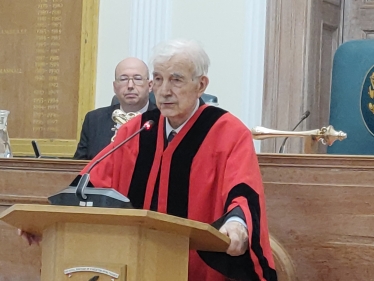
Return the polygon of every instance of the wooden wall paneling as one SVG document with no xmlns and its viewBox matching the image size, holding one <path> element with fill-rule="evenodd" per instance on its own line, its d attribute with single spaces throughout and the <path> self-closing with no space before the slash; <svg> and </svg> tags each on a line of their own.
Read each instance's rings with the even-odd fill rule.
<svg viewBox="0 0 374 281">
<path fill-rule="evenodd" d="M 15 158 L 13 159 L 0 159 L 0 204 L 4 206 L 9 206 L 16 203 L 30 203 L 43 204 L 47 203 L 46 197 L 54 192 L 61 190 L 68 186 L 83 168 L 87 161 L 58 160 L 30 159 Z"/>
<path fill-rule="evenodd" d="M 345 0 L 344 17 L 344 21 L 343 26 L 344 30 L 343 35 L 343 40 L 344 42 L 352 40 L 363 39 L 374 39 L 374 0 L 362 0 L 358 1 L 356 0 Z"/>
<path fill-rule="evenodd" d="M 341 7 L 342 3 L 342 0 L 323 0 L 323 2 L 328 3 L 334 5 L 338 7 Z"/>
<path fill-rule="evenodd" d="M 266 205 L 269 227 L 272 238 L 272 245 L 277 253 L 280 275 L 279 281 L 298 280 L 308 281 L 323 280 L 355 281 L 371 280 L 374 275 L 374 269 L 371 265 L 374 260 L 374 251 L 372 242 L 374 238 L 374 188 L 372 182 L 372 172 L 374 168 L 374 156 L 305 155 L 291 154 L 259 154 L 258 158 L 265 188 Z M 47 202 L 47 197 L 64 188 L 71 182 L 87 162 L 83 161 L 40 159 L 0 159 L 0 211 L 15 203 L 30 203 L 43 204 Z M 28 246 L 26 242 L 16 235 L 16 230 L 0 222 L 0 280 L 24 281 L 22 280 L 39 281 L 40 249 L 36 246 Z"/>
<path fill-rule="evenodd" d="M 262 126 L 280 130 L 291 130 L 300 119 L 303 113 L 308 109 L 311 113 L 310 117 L 299 126 L 298 130 L 318 129 L 324 126 L 328 125 L 332 58 L 335 51 L 340 42 L 339 23 L 340 25 L 341 1 L 299 1 L 283 0 L 281 1 L 268 1 L 265 70 Z M 279 138 L 262 141 L 261 152 L 277 152 L 283 139 Z M 285 152 L 294 153 L 303 153 L 303 139 L 293 138 L 288 141 Z M 322 145 L 319 152 L 326 151 Z"/>
<path fill-rule="evenodd" d="M 338 1 L 332 3 L 329 1 L 313 1 L 310 10 L 310 23 L 308 26 L 306 61 L 306 70 L 304 79 L 305 83 L 305 101 L 306 107 L 311 113 L 310 117 L 305 120 L 305 124 L 308 129 L 316 129 L 329 125 L 329 121 L 331 89 L 332 63 L 335 52 L 341 41 L 340 31 L 341 13 L 341 8 Z M 326 145 L 318 144 L 317 152 L 322 153 L 326 153 Z"/>
<path fill-rule="evenodd" d="M 264 182 L 269 226 L 272 236 L 278 241 L 292 261 L 297 280 L 309 281 L 320 280 L 337 280 L 341 281 L 362 280 L 371 280 L 374 275 L 374 270 L 371 266 L 374 256 L 372 241 L 374 237 L 373 229 L 374 225 L 374 189 L 370 179 L 374 165 L 373 157 L 346 157 L 322 155 L 281 155 L 259 154 L 259 161 Z"/>
<path fill-rule="evenodd" d="M 45 0 L 41 1 L 31 0 L 24 3 L 11 0 L 0 0 L 0 46 L 3 51 L 0 57 L 4 63 L 0 68 L 0 101 L 2 108 L 10 110 L 8 122 L 8 128 L 13 153 L 18 156 L 23 155 L 34 155 L 31 144 L 31 139 L 36 139 L 44 155 L 71 157 L 76 149 L 82 122 L 86 112 L 94 108 L 95 88 L 99 0 Z"/>
<path fill-rule="evenodd" d="M 87 162 L 83 161 L 55 160 L 33 159 L 6 159 L 2 158 L 0 161 L 0 212 L 14 204 L 20 203 L 33 204 L 48 204 L 47 197 L 59 191 L 68 186 Z M 41 252 L 40 247 L 36 245 L 28 246 L 27 242 L 17 235 L 17 230 L 0 221 L 0 280 L 25 281 L 40 281 L 40 268 Z"/>
<path fill-rule="evenodd" d="M 78 141 L 80 137 L 81 127 L 87 112 L 95 108 L 96 77 L 97 59 L 98 30 L 99 8 L 99 4 L 100 0 L 83 0 L 83 6 L 81 38 L 81 52 L 80 56 L 81 60 L 80 67 L 79 101 L 78 108 L 77 128 L 76 137 Z M 74 148 L 73 154 L 76 148 L 75 146 Z"/>
<path fill-rule="evenodd" d="M 291 130 L 300 118 L 304 109 L 303 99 L 304 87 L 303 83 L 305 63 L 305 42 L 308 19 L 308 8 L 310 0 L 305 1 L 289 0 L 283 0 L 277 1 L 267 0 L 267 16 L 265 56 L 265 71 L 264 86 L 262 126 L 279 130 Z M 270 139 L 262 141 L 261 152 L 278 152 L 282 139 Z M 301 148 L 301 140 L 296 138 L 293 142 L 298 142 Z"/>
<path fill-rule="evenodd" d="M 370 0 L 366 0 L 364 5 L 361 7 L 360 12 L 360 21 L 362 26 L 363 32 L 363 37 L 366 39 L 374 39 L 374 23 L 373 25 L 374 17 L 374 1 Z"/>
</svg>

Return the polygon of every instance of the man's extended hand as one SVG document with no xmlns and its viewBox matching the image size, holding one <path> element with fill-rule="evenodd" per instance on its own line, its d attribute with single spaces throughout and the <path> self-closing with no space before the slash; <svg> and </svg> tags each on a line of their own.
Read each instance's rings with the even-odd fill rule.
<svg viewBox="0 0 374 281">
<path fill-rule="evenodd" d="M 238 256 L 244 254 L 248 248 L 248 232 L 244 225 L 239 222 L 235 221 L 227 221 L 219 230 L 220 232 L 228 236 L 231 240 L 229 247 L 226 252 L 228 254 L 232 256 Z"/>
<path fill-rule="evenodd" d="M 24 231 L 20 229 L 18 229 L 17 232 L 19 236 L 20 236 L 27 241 L 29 245 L 35 244 L 39 245 L 40 241 L 41 243 L 42 238 L 41 236 L 35 235 Z"/>
</svg>

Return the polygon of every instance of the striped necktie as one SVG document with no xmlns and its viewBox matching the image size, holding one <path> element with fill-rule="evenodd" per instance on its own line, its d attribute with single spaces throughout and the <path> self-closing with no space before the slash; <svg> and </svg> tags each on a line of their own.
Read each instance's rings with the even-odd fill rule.
<svg viewBox="0 0 374 281">
<path fill-rule="evenodd" d="M 174 131 L 171 131 L 167 139 L 169 144 L 177 133 L 173 130 Z"/>
</svg>

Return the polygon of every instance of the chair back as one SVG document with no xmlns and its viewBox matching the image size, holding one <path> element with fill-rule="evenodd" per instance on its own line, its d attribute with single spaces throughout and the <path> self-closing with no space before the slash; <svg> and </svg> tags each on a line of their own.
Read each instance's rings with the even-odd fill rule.
<svg viewBox="0 0 374 281">
<path fill-rule="evenodd" d="M 330 123 L 335 128 L 343 131 L 347 133 L 347 139 L 341 142 L 336 142 L 327 149 L 327 153 L 334 154 L 342 154 L 359 155 L 361 154 L 374 155 L 374 40 L 365 39 L 350 41 L 343 44 L 338 48 L 334 56 L 332 75 L 331 100 L 330 103 Z"/>
</svg>

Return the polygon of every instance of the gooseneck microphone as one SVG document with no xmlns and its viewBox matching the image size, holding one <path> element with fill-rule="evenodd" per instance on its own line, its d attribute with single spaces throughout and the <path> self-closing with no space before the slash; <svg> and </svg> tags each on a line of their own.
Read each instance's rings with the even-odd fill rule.
<svg viewBox="0 0 374 281">
<path fill-rule="evenodd" d="M 299 126 L 301 122 L 305 120 L 305 119 L 309 117 L 310 113 L 310 111 L 308 110 L 304 112 L 301 118 L 294 128 L 291 130 L 293 131 Z M 284 151 L 285 145 L 288 138 L 289 137 L 285 137 L 280 147 L 279 152 L 279 153 L 283 153 Z"/>
<path fill-rule="evenodd" d="M 146 122 L 145 122 L 143 126 L 137 131 L 121 142 L 106 153 L 98 159 L 88 168 L 87 172 L 83 174 L 76 187 L 76 194 L 80 200 L 84 200 L 88 198 L 86 194 L 84 194 L 84 190 L 87 186 L 90 178 L 90 171 L 99 163 L 111 154 L 144 130 L 148 131 L 149 130 L 151 129 L 154 124 L 154 120 L 150 120 Z"/>
<path fill-rule="evenodd" d="M 33 140 L 31 141 L 32 145 L 35 155 L 36 158 L 40 158 L 41 156 L 40 150 L 36 141 L 37 140 Z"/>
</svg>

